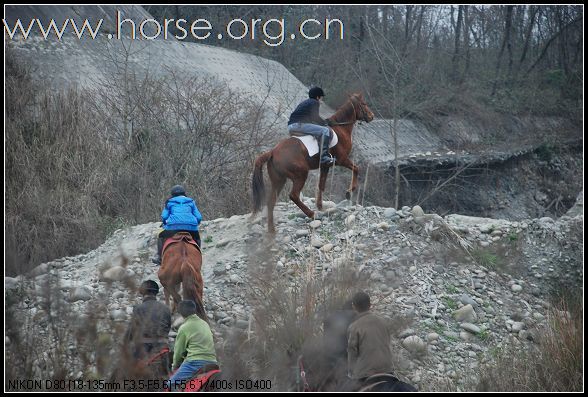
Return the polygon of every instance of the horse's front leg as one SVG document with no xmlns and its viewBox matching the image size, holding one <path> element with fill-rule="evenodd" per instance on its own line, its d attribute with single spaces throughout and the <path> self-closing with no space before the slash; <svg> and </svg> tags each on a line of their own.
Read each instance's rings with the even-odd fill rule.
<svg viewBox="0 0 588 397">
<path fill-rule="evenodd" d="M 326 183 L 327 178 L 330 167 L 321 167 L 320 172 L 319 187 L 316 198 L 316 203 L 318 210 L 322 211 L 323 207 L 322 198 L 322 194 L 325 189 Z"/>
<path fill-rule="evenodd" d="M 338 165 L 342 166 L 351 170 L 352 170 L 352 177 L 350 187 L 346 193 L 346 199 L 351 199 L 351 194 L 356 190 L 358 185 L 358 181 L 359 167 L 355 164 L 348 158 L 345 158 L 338 162 Z"/>
</svg>

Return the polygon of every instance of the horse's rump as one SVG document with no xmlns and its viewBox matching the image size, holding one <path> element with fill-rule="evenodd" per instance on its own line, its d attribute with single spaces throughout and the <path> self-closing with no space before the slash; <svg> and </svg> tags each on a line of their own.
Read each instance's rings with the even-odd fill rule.
<svg viewBox="0 0 588 397">
<path fill-rule="evenodd" d="M 378 392 L 417 392 L 418 390 L 413 386 L 407 383 L 400 380 L 391 374 L 377 374 L 371 376 L 364 381 L 363 386 L 359 391 Z"/>
</svg>

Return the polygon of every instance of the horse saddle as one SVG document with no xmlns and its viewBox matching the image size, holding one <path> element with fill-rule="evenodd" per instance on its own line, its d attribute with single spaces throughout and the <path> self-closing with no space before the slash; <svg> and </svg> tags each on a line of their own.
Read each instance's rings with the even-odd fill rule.
<svg viewBox="0 0 588 397">
<path fill-rule="evenodd" d="M 294 138 L 300 140 L 308 151 L 309 157 L 312 157 L 319 153 L 319 139 L 315 138 L 314 136 L 305 134 L 301 134 L 297 132 L 290 132 L 290 135 Z M 329 148 L 334 147 L 338 142 L 338 134 L 334 133 L 332 129 L 330 129 L 331 139 L 329 144 Z"/>
<path fill-rule="evenodd" d="M 196 242 L 192 237 L 190 233 L 186 232 L 178 232 L 173 236 L 169 238 L 166 239 L 163 246 L 162 253 L 165 252 L 166 248 L 171 245 L 179 242 L 184 241 L 189 244 L 193 245 L 200 251 L 202 250 L 201 249 Z"/>
</svg>

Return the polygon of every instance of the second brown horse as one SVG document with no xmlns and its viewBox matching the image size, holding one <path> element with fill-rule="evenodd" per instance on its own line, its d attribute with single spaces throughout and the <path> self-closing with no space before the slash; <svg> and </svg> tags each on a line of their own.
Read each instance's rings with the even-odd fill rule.
<svg viewBox="0 0 588 397">
<path fill-rule="evenodd" d="M 300 199 L 300 193 L 304 186 L 310 170 L 319 169 L 319 155 L 309 157 L 306 148 L 300 140 L 295 138 L 290 138 L 281 141 L 271 150 L 259 156 L 255 161 L 252 179 L 253 213 L 260 211 L 266 194 L 263 179 L 262 167 L 266 162 L 272 189 L 267 199 L 268 211 L 268 229 L 270 233 L 275 233 L 273 218 L 273 211 L 277 198 L 287 179 L 291 180 L 293 184 L 289 197 L 308 217 L 313 218 L 315 214 Z M 357 187 L 359 167 L 349 158 L 352 147 L 352 130 L 357 120 L 368 122 L 373 121 L 374 115 L 367 105 L 361 93 L 350 95 L 346 103 L 342 106 L 329 118 L 330 124 L 338 137 L 338 142 L 330 151 L 336 159 L 336 164 L 352 170 L 352 177 L 351 186 L 345 195 L 349 199 Z M 326 183 L 329 167 L 321 167 L 319 186 L 316 199 L 317 208 L 322 211 L 322 194 Z"/>
<path fill-rule="evenodd" d="M 208 321 L 204 312 L 203 303 L 203 279 L 201 274 L 202 260 L 202 254 L 198 248 L 184 239 L 171 244 L 164 250 L 162 258 L 162 264 L 158 276 L 164 289 L 165 300 L 167 305 L 169 305 L 170 294 L 173 299 L 172 310 L 174 313 L 181 298 L 177 288 L 182 283 L 183 300 L 194 300 L 202 310 L 202 313 L 197 313 L 203 320 Z M 186 239 L 192 240 L 188 233 L 176 233 L 175 237 L 185 235 Z"/>
</svg>

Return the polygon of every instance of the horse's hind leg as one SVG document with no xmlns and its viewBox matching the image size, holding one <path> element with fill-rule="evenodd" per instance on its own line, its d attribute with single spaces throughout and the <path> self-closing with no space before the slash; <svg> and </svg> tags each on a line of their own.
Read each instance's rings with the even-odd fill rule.
<svg viewBox="0 0 588 397">
<path fill-rule="evenodd" d="M 308 171 L 304 175 L 297 179 L 293 179 L 293 184 L 291 192 L 289 196 L 292 201 L 310 218 L 314 218 L 314 212 L 301 202 L 300 197 L 300 193 L 303 188 L 306 181 L 308 175 Z"/>
<path fill-rule="evenodd" d="M 168 292 L 168 288 L 165 289 L 166 294 L 165 295 L 165 304 L 169 306 L 169 295 L 170 293 L 172 297 L 172 305 L 171 309 L 172 313 L 176 313 L 175 312 L 178 307 L 178 305 L 182 299 L 179 292 L 178 291 L 178 287 L 177 285 L 173 285 L 169 287 L 169 293 Z"/>
<path fill-rule="evenodd" d="M 319 183 L 319 187 L 316 198 L 316 205 L 318 209 L 322 211 L 323 207 L 322 198 L 322 193 L 324 192 L 326 184 L 327 176 L 328 176 L 329 168 L 325 167 L 321 167 Z"/>
<path fill-rule="evenodd" d="M 271 181 L 272 187 L 270 195 L 267 202 L 268 232 L 275 235 L 275 231 L 273 215 L 275 205 L 277 198 L 283 187 L 286 181 L 286 179 L 277 174 L 277 173 L 271 165 L 272 164 L 268 164 L 268 173 Z"/>
</svg>

